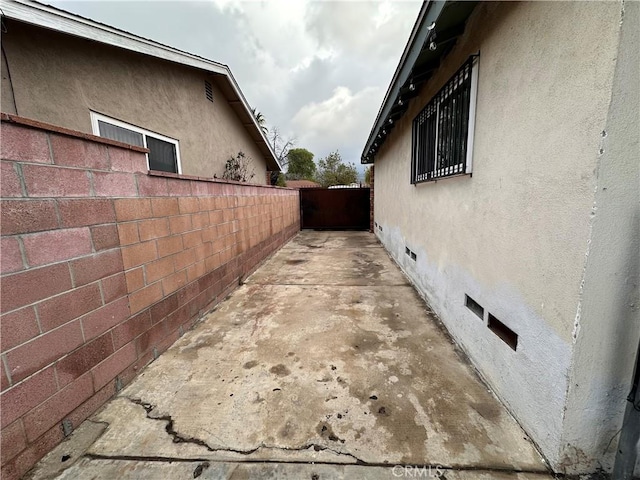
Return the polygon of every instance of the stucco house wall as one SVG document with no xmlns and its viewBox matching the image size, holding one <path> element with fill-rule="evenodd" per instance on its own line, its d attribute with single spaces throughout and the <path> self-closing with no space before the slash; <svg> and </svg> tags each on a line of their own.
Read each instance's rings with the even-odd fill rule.
<svg viewBox="0 0 640 480">
<path fill-rule="evenodd" d="M 584 269 L 574 331 L 575 339 L 562 442 L 565 464 L 592 455 L 591 462 L 594 468 L 602 464 L 608 470 L 618 441 L 617 433 L 622 423 L 621 413 L 629 391 L 634 359 L 639 352 L 640 324 L 640 51 L 640 2 L 625 2 L 621 11 L 620 39 L 606 124 L 602 130 L 595 173 L 597 180 L 590 217 L 590 236 L 585 254 Z M 640 475 L 640 454 L 635 469 L 636 476 Z"/>
<path fill-rule="evenodd" d="M 209 72 L 30 25 L 9 19 L 6 23 L 7 32 L 2 34 L 2 47 L 6 57 L 2 63 L 2 111 L 92 134 L 90 110 L 153 132 L 178 140 L 183 174 L 206 177 L 221 176 L 227 159 L 242 150 L 252 160 L 255 173 L 251 183 L 266 183 L 267 160 L 223 94 L 218 76 Z M 213 103 L 207 99 L 205 93 L 205 79 L 213 86 Z M 8 85 L 7 64 L 11 81 Z"/>
<path fill-rule="evenodd" d="M 638 4 L 603 2 L 480 2 L 469 19 L 464 32 L 432 78 L 424 86 L 375 157 L 375 219 L 377 236 L 424 296 L 493 389 L 515 415 L 556 471 L 576 472 L 610 468 L 615 442 L 606 446 L 619 428 L 626 395 L 610 395 L 628 388 L 633 369 L 633 355 L 622 355 L 637 349 L 640 332 L 632 296 L 637 295 L 637 275 L 622 270 L 637 249 L 638 193 L 638 143 L 629 132 L 638 127 L 637 97 L 628 98 L 626 115 L 616 120 L 612 100 L 617 91 L 628 90 L 629 81 L 637 80 L 638 53 L 631 53 Z M 411 184 L 412 120 L 471 54 L 480 53 L 472 175 L 453 177 L 415 185 Z M 486 326 L 489 312 L 519 335 L 517 350 L 513 351 Z M 464 305 L 467 294 L 486 309 L 482 320 Z M 623 300 L 624 327 L 615 311 L 605 311 L 617 300 Z M 600 257 L 589 256 L 589 248 L 597 239 Z M 609 247 L 622 249 L 618 259 L 607 256 Z M 627 68 L 615 70 L 625 49 Z M 615 341 L 594 341 L 616 330 Z M 586 292 L 604 288 L 602 295 L 587 299 Z M 627 292 L 610 299 L 606 294 L 619 288 Z M 612 220 L 621 204 L 625 220 Z M 606 186 L 620 185 L 607 198 Z M 407 247 L 417 255 L 415 260 L 404 253 Z M 598 212 L 597 205 L 610 205 Z M 600 301 L 605 308 L 593 307 Z"/>
</svg>

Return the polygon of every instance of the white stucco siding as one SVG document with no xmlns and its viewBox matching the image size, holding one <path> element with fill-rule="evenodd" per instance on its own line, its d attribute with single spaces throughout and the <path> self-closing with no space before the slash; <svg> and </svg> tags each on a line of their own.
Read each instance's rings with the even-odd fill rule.
<svg viewBox="0 0 640 480">
<path fill-rule="evenodd" d="M 375 221 L 384 228 L 378 235 L 415 283 L 484 376 L 517 417 L 553 465 L 558 465 L 573 342 L 573 333 L 590 232 L 590 218 L 596 184 L 595 172 L 602 133 L 606 125 L 618 42 L 620 3 L 533 2 L 529 3 L 480 3 L 468 21 L 466 31 L 398 124 L 375 159 Z M 411 121 L 471 53 L 480 52 L 473 174 L 411 186 Z M 464 306 L 466 293 L 519 335 L 518 348 L 515 353 L 487 328 L 485 323 Z M 405 245 L 418 254 L 415 262 L 404 254 Z"/>
</svg>

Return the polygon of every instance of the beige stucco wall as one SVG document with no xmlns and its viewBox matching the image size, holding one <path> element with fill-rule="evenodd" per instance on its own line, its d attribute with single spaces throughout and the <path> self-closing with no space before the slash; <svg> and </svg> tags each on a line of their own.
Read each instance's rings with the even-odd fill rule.
<svg viewBox="0 0 640 480">
<path fill-rule="evenodd" d="M 255 171 L 254 183 L 265 183 L 266 160 L 234 111 L 216 86 L 210 73 L 23 24 L 13 21 L 7 21 L 7 33 L 2 33 L 2 43 L 10 70 L 18 115 L 85 132 L 91 133 L 90 110 L 103 114 L 140 127 L 179 140 L 182 165 L 182 173 L 207 177 L 221 176 L 227 159 L 241 151 L 252 158 Z M 209 79 L 214 85 L 214 103 L 205 98 L 204 79 Z M 8 101 L 6 89 L 2 88 L 2 104 Z"/>
<path fill-rule="evenodd" d="M 1 92 L 0 101 L 0 111 L 11 114 L 15 114 L 15 108 L 12 87 L 11 85 L 9 71 L 5 60 L 4 49 L 2 49 L 1 62 L 1 67 L 0 88 Z"/>
<path fill-rule="evenodd" d="M 614 459 L 626 398 L 631 388 L 631 380 L 640 337 L 640 50 L 640 2 L 625 2 L 613 87 L 606 125 L 601 134 L 596 172 L 597 182 L 590 220 L 590 244 L 585 256 L 585 265 L 576 325 L 576 337 L 564 423 L 562 459 L 570 466 L 576 458 L 591 458 L 592 468 L 602 467 L 608 470 Z M 640 475 L 640 455 L 636 464 L 636 475 Z M 603 452 L 596 459 L 590 452 Z"/>
<path fill-rule="evenodd" d="M 383 227 L 376 233 L 419 289 L 484 376 L 536 442 L 554 467 L 563 469 L 561 443 L 566 421 L 564 416 L 585 263 L 590 235 L 601 133 L 606 127 L 618 46 L 621 4 L 582 2 L 480 3 L 470 18 L 464 35 L 445 59 L 437 74 L 424 86 L 375 159 L 375 221 Z M 457 177 L 411 186 L 411 120 L 471 54 L 480 51 L 477 107 L 472 176 Z M 463 305 L 467 293 L 520 336 L 517 352 L 512 351 L 486 327 L 486 312 L 484 323 Z M 405 245 L 418 254 L 415 262 L 404 254 Z M 589 461 L 577 461 L 587 469 Z"/>
</svg>

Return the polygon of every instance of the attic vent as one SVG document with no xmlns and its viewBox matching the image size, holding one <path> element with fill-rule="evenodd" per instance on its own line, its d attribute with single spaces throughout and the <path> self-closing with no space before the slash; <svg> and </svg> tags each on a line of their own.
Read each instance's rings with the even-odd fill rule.
<svg viewBox="0 0 640 480">
<path fill-rule="evenodd" d="M 494 333 L 512 349 L 516 352 L 518 340 L 518 335 L 508 327 L 500 321 L 490 313 L 488 315 L 488 326 L 490 330 Z"/>
<path fill-rule="evenodd" d="M 205 91 L 206 97 L 209 101 L 213 102 L 213 92 L 212 85 L 209 81 L 205 80 Z"/>
</svg>

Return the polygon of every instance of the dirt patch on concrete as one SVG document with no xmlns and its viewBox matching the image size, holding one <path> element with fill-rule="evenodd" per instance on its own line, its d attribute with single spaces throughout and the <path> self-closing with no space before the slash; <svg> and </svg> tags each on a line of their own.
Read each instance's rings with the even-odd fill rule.
<svg viewBox="0 0 640 480">
<path fill-rule="evenodd" d="M 270 372 L 278 376 L 287 376 L 291 374 L 291 372 L 286 366 L 282 364 L 278 364 L 270 368 Z"/>
</svg>

